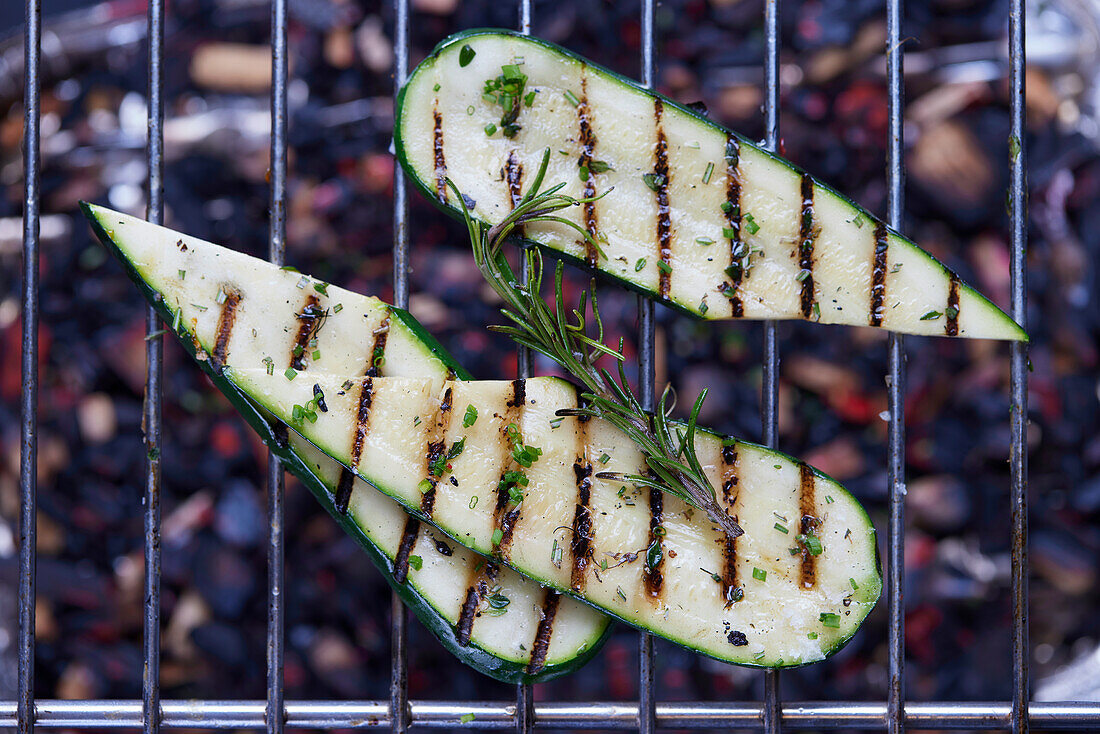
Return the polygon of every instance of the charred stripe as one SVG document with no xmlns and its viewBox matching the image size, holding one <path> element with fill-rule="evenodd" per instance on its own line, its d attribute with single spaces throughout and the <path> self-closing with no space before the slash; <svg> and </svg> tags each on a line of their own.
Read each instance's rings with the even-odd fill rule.
<svg viewBox="0 0 1100 734">
<path fill-rule="evenodd" d="M 362 381 L 361 389 L 358 404 L 355 429 L 351 454 L 351 466 L 354 468 L 358 467 L 362 454 L 365 438 L 367 433 L 371 406 L 373 395 L 373 377 L 365 376 Z"/>
<path fill-rule="evenodd" d="M 727 511 L 737 522 L 737 515 L 735 510 L 739 495 L 738 491 L 739 477 L 737 471 L 737 465 L 738 457 L 735 445 L 727 445 L 722 445 L 722 472 L 723 480 L 722 484 L 723 496 Z M 722 579 L 723 595 L 726 600 L 727 609 L 733 602 L 733 595 L 738 583 L 736 560 L 736 538 L 725 536 L 723 543 L 724 566 L 721 575 Z"/>
<path fill-rule="evenodd" d="M 872 281 L 870 295 L 870 311 L 869 322 L 871 326 L 880 327 L 883 321 L 886 286 L 886 277 L 888 261 L 888 236 L 886 226 L 883 222 L 877 222 L 874 233 L 875 241 L 874 260 L 872 270 Z"/>
<path fill-rule="evenodd" d="M 739 164 L 739 140 L 730 133 L 727 137 L 725 156 L 726 164 L 726 200 L 728 204 L 726 214 L 727 224 L 734 236 L 730 238 L 730 263 L 728 272 L 730 285 L 723 289 L 731 305 L 731 315 L 738 318 L 744 316 L 743 303 L 738 291 L 744 276 L 744 267 L 748 254 L 748 249 L 741 237 L 741 193 L 742 185 Z"/>
<path fill-rule="evenodd" d="M 382 368 L 385 362 L 385 352 L 387 344 L 390 325 L 390 317 L 387 312 L 380 324 L 373 332 L 374 337 L 371 350 L 368 356 L 368 367 L 365 374 L 374 377 L 382 376 Z"/>
<path fill-rule="evenodd" d="M 522 182 L 524 171 L 523 165 L 519 161 L 516 156 L 516 150 L 511 150 L 506 161 L 505 175 L 511 199 L 513 210 L 522 198 Z"/>
<path fill-rule="evenodd" d="M 579 128 L 580 155 L 579 166 L 587 170 L 588 174 L 583 181 L 583 198 L 588 199 L 595 197 L 596 191 L 594 178 L 596 174 L 591 169 L 597 142 L 591 123 L 591 111 L 587 98 L 587 80 L 586 67 L 582 66 L 581 75 L 581 94 L 577 108 Z M 583 205 L 586 231 L 594 238 L 598 233 L 596 206 L 595 201 L 588 201 Z M 591 242 L 584 240 L 585 259 L 588 264 L 594 267 L 598 264 L 599 252 Z"/>
<path fill-rule="evenodd" d="M 946 313 L 945 333 L 949 336 L 958 336 L 959 298 L 959 280 L 958 276 L 952 273 L 950 277 L 949 289 Z"/>
<path fill-rule="evenodd" d="M 649 493 L 650 514 L 651 512 L 649 544 L 647 548 L 644 569 L 644 583 L 647 594 L 654 598 L 660 598 L 663 584 L 664 549 L 662 537 L 657 528 L 661 526 L 663 513 L 663 491 L 651 487 Z M 658 556 L 656 563 L 650 564 L 650 550 L 655 544 L 657 548 Z"/>
<path fill-rule="evenodd" d="M 215 344 L 212 357 L 213 365 L 219 369 L 225 366 L 228 351 L 228 346 L 236 318 L 237 308 L 240 302 L 240 293 L 235 289 L 228 292 L 223 290 L 225 297 L 218 320 Z"/>
<path fill-rule="evenodd" d="M 438 109 L 438 99 L 433 109 L 434 127 L 434 135 L 433 139 L 436 186 L 436 196 L 442 203 L 446 203 L 447 199 L 446 177 L 447 171 L 444 152 L 444 145 L 442 121 L 442 116 Z"/>
<path fill-rule="evenodd" d="M 446 465 L 438 475 L 433 474 L 432 467 L 445 455 L 446 443 L 445 438 L 450 422 L 452 411 L 452 402 L 453 388 L 449 387 L 445 390 L 443 398 L 435 415 L 432 420 L 428 422 L 427 428 L 429 432 L 425 455 L 426 476 L 431 486 L 421 497 L 421 510 L 427 517 L 431 517 L 433 511 L 437 485 L 441 478 L 450 470 Z"/>
<path fill-rule="evenodd" d="M 347 512 L 353 487 L 354 474 L 345 467 L 341 467 L 341 471 L 334 500 L 334 506 L 337 512 L 341 514 L 346 514 Z"/>
<path fill-rule="evenodd" d="M 657 205 L 657 221 L 658 255 L 664 267 L 659 268 L 659 296 L 665 300 L 669 297 L 671 281 L 672 255 L 672 235 L 668 189 L 670 180 L 670 172 L 668 160 L 667 141 L 662 125 L 663 101 L 659 98 L 654 99 L 654 114 L 656 125 L 655 163 L 654 167 Z"/>
<path fill-rule="evenodd" d="M 419 536 L 420 524 L 418 519 L 407 516 L 398 550 L 394 559 L 393 572 L 395 581 L 399 584 L 405 583 L 408 574 L 410 554 Z"/>
<path fill-rule="evenodd" d="M 799 240 L 799 262 L 801 269 L 801 305 L 802 317 L 809 319 L 813 311 L 813 306 L 815 302 L 813 269 L 814 265 L 814 246 L 817 234 L 814 219 L 814 186 L 812 178 L 808 174 L 802 173 L 800 186 L 801 192 L 801 210 Z"/>
<path fill-rule="evenodd" d="M 292 350 L 289 366 L 298 371 L 306 370 L 307 365 L 306 359 L 310 352 L 309 343 L 316 334 L 323 322 L 325 317 L 324 309 L 320 307 L 319 300 L 315 294 L 309 294 L 306 299 L 301 311 L 296 317 L 299 322 L 299 327 Z"/>
<path fill-rule="evenodd" d="M 533 642 L 531 656 L 526 669 L 529 674 L 537 673 L 544 668 L 554 629 L 554 623 L 561 596 L 559 592 L 547 587 L 544 591 L 544 598 L 541 608 L 541 616 Z"/>
<path fill-rule="evenodd" d="M 815 479 L 813 471 L 808 464 L 800 463 L 800 487 L 799 494 L 800 532 L 804 535 L 816 535 L 820 520 L 816 515 L 815 486 Z M 816 556 L 807 551 L 807 547 L 802 547 L 800 576 L 802 588 L 811 589 L 816 583 Z"/>
</svg>

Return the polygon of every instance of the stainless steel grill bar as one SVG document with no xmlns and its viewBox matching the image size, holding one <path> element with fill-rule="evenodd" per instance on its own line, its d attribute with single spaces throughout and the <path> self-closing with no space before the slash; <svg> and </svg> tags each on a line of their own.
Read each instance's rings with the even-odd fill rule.
<svg viewBox="0 0 1100 734">
<path fill-rule="evenodd" d="M 160 707 L 160 682 L 161 500 L 162 367 L 163 343 L 159 318 L 153 306 L 146 306 L 146 369 L 143 419 L 146 460 L 144 503 L 143 714 L 144 734 L 155 734 L 159 729 Z M 163 194 L 164 102 L 163 78 L 164 26 L 164 0 L 150 0 L 148 10 L 147 147 L 147 202 L 146 219 L 156 224 L 163 224 L 164 210 Z"/>
<path fill-rule="evenodd" d="M 1011 440 L 1010 456 L 1011 480 L 1013 638 L 1013 688 L 1011 727 L 1014 734 L 1024 734 L 1028 731 L 1029 665 L 1028 505 L 1027 488 L 1028 350 L 1025 343 L 1013 342 L 1011 346 L 1011 402 L 1010 406 Z M 1011 305 L 1013 318 L 1026 330 L 1027 320 L 1026 260 L 1027 226 L 1027 198 L 1025 120 L 1025 0 L 1011 0 L 1009 20 L 1010 88 L 1011 135 L 1008 148 L 1011 168 Z"/>
<path fill-rule="evenodd" d="M 653 300 L 638 295 L 638 331 L 639 383 L 640 402 L 646 410 L 653 411 L 655 399 L 655 315 Z M 653 637 L 642 631 L 639 635 L 639 705 L 637 711 L 637 723 L 639 734 L 652 734 L 656 728 L 654 690 L 654 660 Z M 643 86 L 651 89 L 655 87 L 655 35 L 654 31 L 655 9 L 655 0 L 642 0 L 641 11 L 641 73 Z"/>
<path fill-rule="evenodd" d="M 780 7 L 779 0 L 765 0 L 764 9 L 765 56 L 764 61 L 764 79 L 765 147 L 774 153 L 779 147 L 779 19 Z M 778 448 L 778 394 L 779 350 L 777 336 L 777 325 L 775 321 L 765 321 L 763 325 L 763 356 L 761 398 L 763 442 L 769 447 Z M 778 670 L 767 670 L 764 675 L 764 694 L 763 723 L 765 734 L 777 734 L 781 731 L 780 700 L 780 679 Z"/>
<path fill-rule="evenodd" d="M 266 729 L 269 734 L 282 734 L 285 720 L 284 697 L 284 510 L 285 476 L 282 464 L 269 453 L 267 485 L 269 520 L 269 540 L 267 550 L 268 574 L 267 683 Z M 270 169 L 271 177 L 270 235 L 269 257 L 272 262 L 282 265 L 285 259 L 287 202 L 287 137 L 288 117 L 287 106 L 288 50 L 287 46 L 288 0 L 273 0 L 271 19 L 272 68 Z"/>
<path fill-rule="evenodd" d="M 392 731 L 396 734 L 405 734 L 409 725 L 408 702 L 407 613 L 402 601 L 396 592 L 391 592 L 391 671 L 389 713 Z M 394 169 L 393 255 L 394 301 L 398 308 L 409 309 L 409 253 L 408 210 L 405 173 L 395 162 Z M 394 100 L 405 81 L 408 69 L 408 23 L 409 7 L 408 0 L 394 0 L 395 19 L 394 40 Z"/>
<path fill-rule="evenodd" d="M 889 734 L 900 734 L 905 728 L 904 669 L 904 600 L 903 596 L 905 511 L 905 429 L 904 425 L 905 359 L 903 336 L 891 332 L 888 338 L 888 371 L 887 379 L 889 416 L 888 435 L 887 481 L 889 494 L 889 519 L 887 581 L 888 603 L 888 640 L 889 654 L 886 726 Z M 896 229 L 901 229 L 904 206 L 903 133 L 903 50 L 901 36 L 902 0 L 887 0 L 887 45 L 888 107 L 889 121 L 887 147 L 888 223 Z"/>
<path fill-rule="evenodd" d="M 142 726 L 142 700 L 38 700 L 38 724 L 45 728 L 75 728 L 116 729 Z M 162 702 L 163 728 L 264 729 L 266 720 L 265 700 L 234 701 L 166 700 Z M 904 723 L 912 728 L 980 730 L 1008 729 L 1013 711 L 1011 702 L 909 702 L 906 707 Z M 286 701 L 287 727 L 304 729 L 378 728 L 391 726 L 389 701 Z M 788 702 L 781 706 L 782 723 L 794 728 L 881 730 L 887 713 L 887 702 Z M 431 728 L 513 729 L 516 707 L 510 702 L 412 701 L 410 706 L 413 725 Z M 679 729 L 759 729 L 764 705 L 756 703 L 666 703 L 656 706 L 656 725 Z M 544 703 L 536 707 L 536 728 L 620 730 L 636 730 L 639 710 L 636 704 L 618 702 Z M 1027 720 L 1038 729 L 1100 730 L 1100 702 L 1034 702 L 1030 707 Z M 16 701 L 0 702 L 0 726 L 14 726 L 18 720 Z M 474 720 L 460 725 L 460 716 L 472 712 Z"/>
<path fill-rule="evenodd" d="M 31 734 L 35 721 L 34 685 L 36 566 L 37 434 L 38 385 L 39 257 L 40 83 L 39 69 L 41 50 L 41 0 L 26 0 L 25 10 L 24 61 L 25 66 L 23 159 L 24 167 L 22 307 L 20 489 L 21 506 L 19 559 L 18 708 L 18 726 L 20 734 Z"/>
</svg>

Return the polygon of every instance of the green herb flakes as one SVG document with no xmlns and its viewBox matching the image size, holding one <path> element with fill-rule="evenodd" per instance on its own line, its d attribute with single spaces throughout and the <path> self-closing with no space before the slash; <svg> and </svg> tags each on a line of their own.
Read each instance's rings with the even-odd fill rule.
<svg viewBox="0 0 1100 734">
<path fill-rule="evenodd" d="M 465 67 L 469 65 L 477 54 L 468 43 L 461 48 L 459 56 L 459 61 L 460 67 Z"/>
<path fill-rule="evenodd" d="M 694 239 L 696 243 L 704 246 L 708 246 L 714 244 L 715 240 L 708 237 L 698 237 Z"/>
<path fill-rule="evenodd" d="M 610 459 L 610 455 L 605 452 L 599 458 L 600 463 L 606 465 Z"/>
<path fill-rule="evenodd" d="M 840 615 L 833 613 L 824 612 L 819 615 L 819 620 L 823 626 L 831 628 L 840 628 Z"/>
<path fill-rule="evenodd" d="M 652 191 L 657 192 L 667 183 L 667 179 L 664 175 L 655 173 L 647 173 L 642 176 L 643 181 Z"/>
<path fill-rule="evenodd" d="M 941 312 L 933 310 L 926 313 L 920 317 L 920 321 L 924 321 L 936 320 L 943 316 Z"/>
<path fill-rule="evenodd" d="M 713 162 L 708 162 L 705 172 L 703 176 L 702 181 L 705 185 L 710 183 L 714 168 Z"/>
<path fill-rule="evenodd" d="M 745 214 L 743 219 L 745 227 L 750 235 L 756 235 L 760 228 L 760 224 L 756 223 L 751 213 Z"/>
<path fill-rule="evenodd" d="M 659 271 L 665 274 L 671 274 L 672 270 L 671 264 L 663 260 L 658 260 L 657 265 Z"/>
<path fill-rule="evenodd" d="M 425 494 L 432 490 L 434 485 L 432 483 L 430 479 L 425 478 L 420 481 L 417 486 L 418 491 L 422 494 Z"/>
<path fill-rule="evenodd" d="M 474 713 L 468 713 L 460 716 L 460 723 L 466 724 L 474 721 L 476 717 Z"/>
<path fill-rule="evenodd" d="M 417 555 L 410 555 L 408 558 L 408 562 L 410 567 L 418 571 L 422 569 L 423 565 L 423 560 L 421 556 Z"/>
<path fill-rule="evenodd" d="M 298 373 L 294 368 L 287 368 L 284 373 L 284 376 L 289 380 L 294 380 Z"/>
<path fill-rule="evenodd" d="M 328 295 L 327 290 L 328 284 L 322 282 L 318 282 L 313 285 L 314 290 L 319 293 L 326 296 Z"/>
<path fill-rule="evenodd" d="M 273 375 L 274 363 L 273 359 L 269 356 L 265 356 L 262 361 L 266 368 L 266 371 L 269 376 Z"/>
<path fill-rule="evenodd" d="M 500 528 L 496 528 L 492 534 L 491 543 L 494 548 L 499 546 L 503 539 L 503 530 Z"/>
<path fill-rule="evenodd" d="M 571 90 L 566 90 L 562 93 L 568 102 L 574 107 L 578 107 L 580 103 L 579 99 L 576 96 Z"/>
<path fill-rule="evenodd" d="M 788 528 L 779 523 L 775 523 L 773 527 L 777 530 L 787 535 L 789 532 Z"/>
<path fill-rule="evenodd" d="M 485 133 L 487 136 L 491 136 L 496 133 L 497 129 L 496 125 L 492 123 L 488 123 L 484 128 Z"/>
<path fill-rule="evenodd" d="M 479 497 L 475 495 L 476 496 L 472 496 L 468 504 L 469 509 L 474 510 L 477 506 L 479 501 Z"/>
<path fill-rule="evenodd" d="M 763 582 L 766 581 L 767 575 L 766 570 L 761 569 L 757 567 L 754 567 L 752 573 L 752 577 L 756 580 Z"/>
<path fill-rule="evenodd" d="M 645 268 L 646 264 L 646 258 L 639 258 L 636 262 L 634 268 L 635 272 L 640 272 Z"/>
<path fill-rule="evenodd" d="M 463 427 L 471 427 L 476 423 L 478 416 L 478 410 L 470 403 L 466 408 L 463 420 Z"/>
</svg>

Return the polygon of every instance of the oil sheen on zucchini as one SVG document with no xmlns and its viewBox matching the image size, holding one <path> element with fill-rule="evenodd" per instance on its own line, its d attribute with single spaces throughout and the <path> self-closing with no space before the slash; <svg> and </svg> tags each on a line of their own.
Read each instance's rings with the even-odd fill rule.
<svg viewBox="0 0 1100 734">
<path fill-rule="evenodd" d="M 455 195 L 444 184 L 449 177 L 472 203 L 473 215 L 494 224 L 508 212 L 535 173 L 546 148 L 552 152 L 545 184 L 567 183 L 564 192 L 582 198 L 609 191 L 602 199 L 560 213 L 583 227 L 601 243 L 595 248 L 562 224 L 542 222 L 526 226 L 525 237 L 671 305 L 708 319 L 803 319 L 823 323 L 872 326 L 912 334 L 1026 340 L 1027 334 L 1008 316 L 933 257 L 846 198 L 780 158 L 694 112 L 551 43 L 503 30 L 474 30 L 445 39 L 413 72 L 398 99 L 394 138 L 398 160 L 424 193 L 457 215 Z M 519 74 L 527 76 L 522 98 L 511 110 L 519 115 L 506 126 L 499 92 L 486 88 L 486 82 Z"/>
<path fill-rule="evenodd" d="M 364 548 L 390 584 L 451 652 L 483 673 L 507 682 L 544 680 L 574 670 L 595 655 L 607 633 L 610 620 L 589 607 L 531 581 L 460 546 L 327 457 L 224 380 L 225 369 L 253 367 L 280 377 L 294 372 L 299 386 L 334 380 L 331 375 L 390 375 L 438 380 L 468 376 L 407 312 L 269 263 L 97 206 L 83 205 L 97 236 L 122 262 L 126 270 L 201 365 L 289 469 L 297 475 L 345 529 Z"/>
<path fill-rule="evenodd" d="M 864 509 L 842 486 L 803 463 L 763 447 L 706 432 L 697 435 L 697 452 L 725 508 L 745 529 L 744 535 L 730 541 L 709 522 L 705 514 L 658 490 L 644 490 L 599 476 L 601 472 L 641 473 L 645 466 L 634 444 L 604 420 L 556 416 L 557 410 L 578 407 L 577 389 L 561 379 L 547 377 L 508 381 L 445 381 L 437 378 L 357 377 L 349 383 L 335 375 L 305 380 L 254 368 L 227 369 L 226 378 L 273 414 L 287 418 L 319 389 L 325 396 L 327 411 L 293 425 L 307 440 L 468 547 L 631 624 L 718 659 L 744 665 L 787 667 L 819 661 L 850 640 L 882 591 L 875 532 Z"/>
</svg>

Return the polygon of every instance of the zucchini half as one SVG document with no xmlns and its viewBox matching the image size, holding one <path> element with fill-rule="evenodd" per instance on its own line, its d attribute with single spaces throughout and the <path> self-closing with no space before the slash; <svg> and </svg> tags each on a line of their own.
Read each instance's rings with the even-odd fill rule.
<svg viewBox="0 0 1100 734">
<path fill-rule="evenodd" d="M 904 333 L 1027 341 L 1020 326 L 943 264 L 853 202 L 786 161 L 691 110 L 556 45 L 506 30 L 488 29 L 463 32 L 444 40 L 412 73 L 397 100 L 394 137 L 396 157 L 424 194 L 460 217 L 454 193 L 444 185 L 448 176 L 472 203 L 472 214 L 491 224 L 499 222 L 521 196 L 527 177 L 534 177 L 545 149 L 552 151 L 546 184 L 566 183 L 563 192 L 579 198 L 609 192 L 603 198 L 559 213 L 585 228 L 601 245 L 592 247 L 561 223 L 528 224 L 524 238 L 691 314 L 709 319 L 803 319 L 823 323 L 872 326 Z M 505 126 L 499 92 L 485 89 L 486 82 L 518 72 L 526 76 L 524 96 L 506 98 L 512 122 Z"/>
<path fill-rule="evenodd" d="M 599 650 L 610 628 L 610 620 L 587 606 L 534 583 L 451 542 L 308 443 L 224 378 L 227 370 L 254 367 L 286 379 L 283 374 L 298 373 L 297 386 L 332 380 L 331 375 L 396 375 L 426 379 L 465 378 L 469 376 L 408 312 L 268 263 L 99 206 L 81 204 L 92 228 L 202 367 L 277 456 L 360 545 L 414 613 L 457 658 L 483 673 L 504 682 L 536 682 L 565 674 L 583 665 Z"/>
<path fill-rule="evenodd" d="M 851 639 L 882 590 L 875 531 L 864 509 L 841 485 L 802 462 L 764 447 L 700 430 L 695 448 L 725 510 L 736 517 L 746 533 L 731 541 L 698 510 L 658 490 L 640 489 L 600 476 L 602 472 L 645 473 L 645 461 L 632 442 L 605 420 L 556 416 L 557 410 L 578 408 L 578 391 L 569 383 L 552 376 L 510 381 L 447 381 L 437 378 L 312 376 L 309 380 L 254 368 L 226 368 L 226 379 L 270 412 L 289 421 L 305 439 L 466 546 L 633 625 L 713 657 L 741 665 L 792 667 L 821 660 Z M 291 415 L 320 391 L 328 409 L 309 420 L 292 421 Z M 516 443 L 542 450 L 535 460 Z"/>
</svg>

